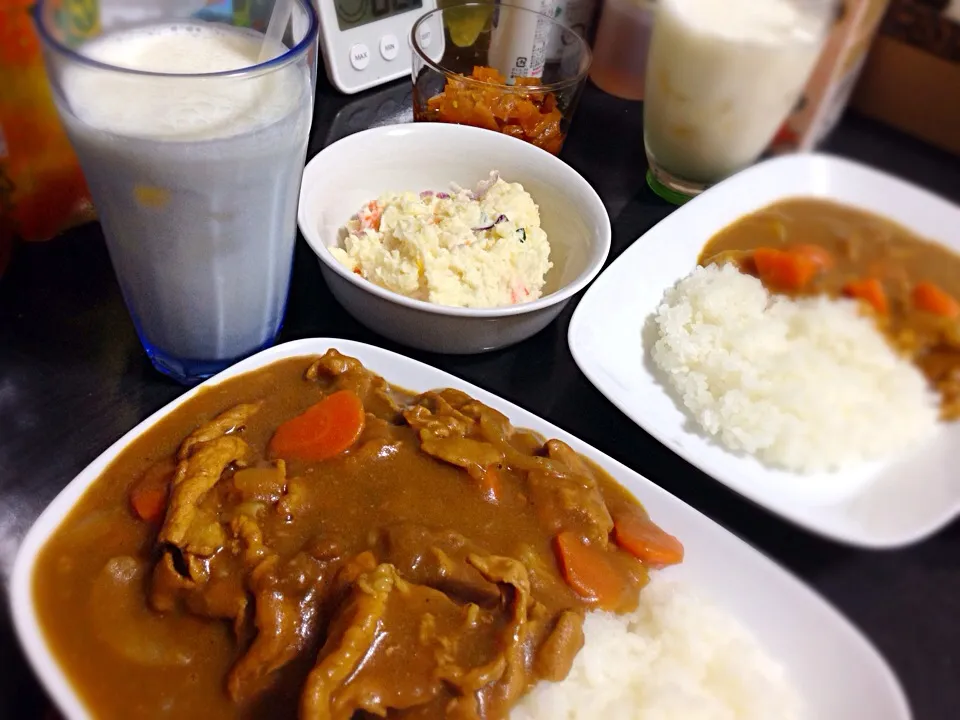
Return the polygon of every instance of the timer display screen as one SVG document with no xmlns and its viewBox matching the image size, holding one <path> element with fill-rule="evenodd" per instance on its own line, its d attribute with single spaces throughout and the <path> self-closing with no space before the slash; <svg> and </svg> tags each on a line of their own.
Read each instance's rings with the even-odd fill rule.
<svg viewBox="0 0 960 720">
<path fill-rule="evenodd" d="M 422 0 L 335 0 L 335 5 L 340 31 L 346 30 L 422 7 Z"/>
</svg>

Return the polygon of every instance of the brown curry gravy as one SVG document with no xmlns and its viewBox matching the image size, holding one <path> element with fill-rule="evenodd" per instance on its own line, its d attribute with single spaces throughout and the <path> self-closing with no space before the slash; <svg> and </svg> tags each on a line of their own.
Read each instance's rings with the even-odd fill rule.
<svg viewBox="0 0 960 720">
<path fill-rule="evenodd" d="M 544 526 L 542 511 L 525 493 L 524 473 L 504 466 L 504 491 L 499 504 L 492 504 L 473 488 L 465 471 L 420 452 L 415 430 L 397 420 L 393 402 L 406 406 L 414 400 L 410 393 L 375 382 L 371 385 L 362 377 L 305 382 L 303 372 L 314 358 L 293 358 L 227 381 L 200 392 L 129 445 L 91 486 L 40 553 L 34 577 L 34 597 L 46 639 L 80 696 L 96 717 L 181 718 L 296 718 L 305 679 L 316 662 L 324 632 L 318 629 L 292 661 L 270 675 L 251 697 L 239 703 L 227 696 L 225 680 L 250 643 L 250 627 L 235 637 L 229 621 L 199 617 L 185 610 L 158 614 L 148 607 L 152 568 L 163 549 L 155 546 L 158 528 L 133 517 L 128 500 L 129 489 L 150 469 L 168 461 L 191 430 L 238 403 L 264 400 L 262 410 L 242 429 L 242 438 L 261 454 L 277 426 L 345 384 L 355 386 L 368 413 L 368 425 L 357 447 L 382 441 L 394 450 L 370 453 L 359 462 L 353 453 L 319 463 L 288 462 L 286 477 L 296 481 L 310 511 L 287 519 L 268 513 L 257 515 L 267 545 L 285 560 L 297 556 L 315 537 L 336 538 L 346 559 L 377 545 L 376 531 L 400 520 L 429 528 L 452 528 L 492 555 L 523 558 L 528 568 L 534 568 L 533 596 L 548 618 L 569 609 L 581 615 L 593 605 L 570 589 L 558 570 L 551 541 L 555 531 Z M 597 467 L 589 465 L 608 511 L 641 509 L 633 496 Z M 632 592 L 624 598 L 623 610 L 636 605 L 636 595 L 646 578 L 646 567 L 610 542 L 608 559 L 632 579 Z M 544 439 L 531 431 L 514 430 L 509 443 L 528 457 L 543 456 Z M 388 714 L 398 718 L 443 718 L 444 696 L 432 704 Z M 416 659 L 416 650 L 405 663 L 382 663 L 389 687 L 404 688 L 404 675 Z M 514 700 L 502 704 L 493 692 L 484 698 L 484 717 L 503 718 Z M 221 553 L 210 560 L 212 572 L 241 573 L 240 562 Z M 122 557 L 130 583 L 104 582 L 105 568 Z M 565 517 L 559 508 L 549 520 L 576 529 L 579 509 Z M 543 639 L 550 623 L 544 621 L 530 632 L 530 642 Z M 529 668 L 525 683 L 535 682 L 544 672 Z M 229 470 L 219 483 L 230 485 Z"/>
<path fill-rule="evenodd" d="M 919 237 L 908 229 L 886 218 L 848 206 L 827 201 L 800 198 L 781 201 L 739 219 L 712 237 L 703 248 L 698 261 L 701 265 L 729 260 L 737 261 L 744 272 L 753 272 L 745 260 L 750 252 L 760 248 L 786 249 L 796 244 L 815 244 L 827 249 L 836 261 L 834 267 L 817 275 L 813 282 L 796 295 L 826 294 L 838 298 L 847 282 L 873 276 L 881 281 L 890 305 L 889 315 L 877 318 L 879 327 L 894 346 L 917 364 L 941 394 L 943 419 L 957 419 L 960 415 L 960 327 L 957 320 L 937 317 L 914 308 L 910 299 L 912 288 L 920 281 L 930 281 L 960 300 L 960 256 L 938 244 Z"/>
</svg>

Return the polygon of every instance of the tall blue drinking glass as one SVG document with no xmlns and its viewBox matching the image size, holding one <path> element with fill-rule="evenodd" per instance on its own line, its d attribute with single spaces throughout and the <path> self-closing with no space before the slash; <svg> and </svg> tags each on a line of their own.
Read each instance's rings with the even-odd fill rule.
<svg viewBox="0 0 960 720">
<path fill-rule="evenodd" d="M 282 323 L 288 292 L 296 230 L 296 210 L 313 110 L 319 20 L 310 0 L 266 0 L 254 3 L 208 2 L 201 0 L 101 0 L 97 2 L 63 3 L 41 0 L 34 12 L 56 105 L 88 181 L 120 287 L 144 348 L 156 369 L 184 383 L 196 382 L 273 343 Z M 275 5 L 286 28 L 279 43 L 264 43 L 264 32 Z"/>
</svg>

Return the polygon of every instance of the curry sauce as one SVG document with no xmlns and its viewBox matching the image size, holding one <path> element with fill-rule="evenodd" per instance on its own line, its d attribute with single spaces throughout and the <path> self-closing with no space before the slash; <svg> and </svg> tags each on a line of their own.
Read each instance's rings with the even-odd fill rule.
<svg viewBox="0 0 960 720">
<path fill-rule="evenodd" d="M 741 218 L 712 237 L 700 253 L 699 264 L 734 261 L 742 271 L 759 277 L 768 290 L 793 296 L 825 295 L 858 298 L 894 347 L 914 362 L 940 394 L 943 419 L 960 419 L 960 294 L 960 257 L 942 246 L 917 236 L 909 230 L 885 218 L 849 206 L 813 199 L 793 199 L 782 201 Z"/>
<path fill-rule="evenodd" d="M 294 358 L 221 383 L 192 398 L 128 446 L 90 488 L 41 553 L 35 577 L 35 599 L 48 642 L 93 715 L 100 717 L 305 718 L 503 718 L 534 682 L 563 679 L 583 642 L 582 615 L 593 607 L 622 612 L 635 608 L 649 569 L 680 561 L 683 547 L 651 522 L 637 501 L 611 478 L 564 444 L 512 426 L 504 416 L 454 389 L 414 395 L 393 387 L 352 359 L 331 351 L 321 358 Z"/>
</svg>

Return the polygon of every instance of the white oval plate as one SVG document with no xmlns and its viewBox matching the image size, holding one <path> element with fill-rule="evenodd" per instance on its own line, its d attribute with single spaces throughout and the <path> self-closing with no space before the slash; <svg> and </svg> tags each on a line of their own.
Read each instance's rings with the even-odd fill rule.
<svg viewBox="0 0 960 720">
<path fill-rule="evenodd" d="M 935 532 L 960 513 L 960 423 L 940 424 L 937 435 L 908 455 L 839 472 L 802 476 L 766 467 L 753 457 L 733 454 L 705 436 L 668 393 L 649 357 L 649 350 L 656 337 L 651 337 L 649 322 L 666 289 L 691 272 L 704 245 L 716 232 L 739 218 L 779 200 L 798 196 L 833 200 L 885 216 L 956 251 L 960 251 L 960 209 L 932 193 L 865 166 L 825 155 L 809 154 L 784 157 L 763 162 L 724 181 L 672 213 L 635 242 L 596 281 L 581 300 L 570 323 L 568 339 L 571 353 L 584 374 L 603 394 L 638 425 L 684 459 L 752 501 L 813 532 L 849 544 L 872 548 L 896 547 L 915 542 Z"/>
<path fill-rule="evenodd" d="M 446 386 L 459 389 L 506 414 L 516 426 L 530 428 L 550 438 L 559 438 L 600 465 L 643 502 L 656 522 L 681 539 L 686 549 L 686 562 L 665 572 L 695 587 L 698 592 L 736 616 L 787 669 L 797 685 L 809 720 L 848 720 L 861 717 L 873 720 L 910 720 L 911 714 L 903 692 L 889 667 L 868 641 L 843 617 L 814 592 L 769 559 L 703 515 L 633 471 L 536 416 L 454 376 L 389 351 L 356 342 L 331 339 L 307 339 L 276 346 L 243 361 L 172 402 L 127 433 L 73 480 L 41 515 L 27 535 L 18 554 L 12 575 L 11 596 L 15 628 L 36 672 L 67 718 L 73 720 L 89 716 L 45 641 L 33 603 L 33 575 L 39 551 L 78 500 L 116 456 L 137 437 L 204 388 L 284 358 L 320 354 L 333 347 L 356 358 L 394 384 L 417 392 Z"/>
</svg>

